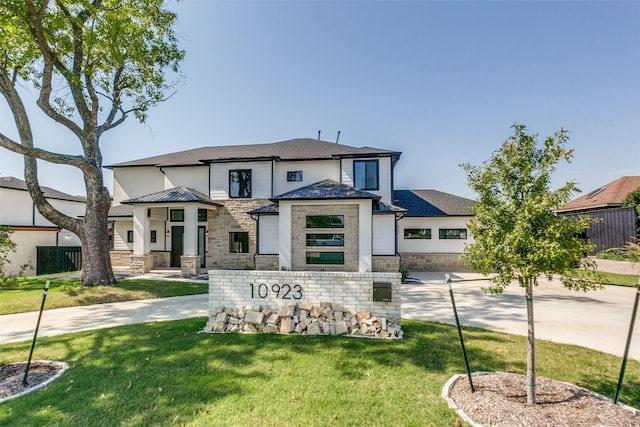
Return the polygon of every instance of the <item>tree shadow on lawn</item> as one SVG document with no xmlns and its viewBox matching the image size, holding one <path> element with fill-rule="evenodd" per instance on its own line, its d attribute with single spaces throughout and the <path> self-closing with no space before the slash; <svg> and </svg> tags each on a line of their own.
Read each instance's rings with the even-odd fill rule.
<svg viewBox="0 0 640 427">
<path fill-rule="evenodd" d="M 418 376 L 399 379 L 400 385 L 415 382 L 431 382 L 429 394 L 436 400 L 445 381 L 454 374 L 465 372 L 465 367 L 457 331 L 452 325 L 403 320 L 404 340 L 363 339 L 344 337 L 265 334 L 197 334 L 207 319 L 195 319 L 126 326 L 40 339 L 36 348 L 36 358 L 66 361 L 71 367 L 63 376 L 42 390 L 0 405 L 0 424 L 9 425 L 17 423 L 35 425 L 65 424 L 98 425 L 107 422 L 142 424 L 169 424 L 179 415 L 182 424 L 211 411 L 214 415 L 224 400 L 244 402 L 243 397 L 262 394 L 276 406 L 292 386 L 314 388 L 314 383 L 324 374 L 330 379 L 319 383 L 326 387 L 346 388 L 365 379 L 373 372 L 384 383 L 383 375 Z M 472 328 L 463 328 L 471 370 L 508 371 L 523 371 L 526 350 L 519 338 Z M 4 362 L 27 360 L 30 342 L 2 346 Z M 496 350 L 513 345 L 522 349 L 522 359 L 515 360 Z"/>
</svg>

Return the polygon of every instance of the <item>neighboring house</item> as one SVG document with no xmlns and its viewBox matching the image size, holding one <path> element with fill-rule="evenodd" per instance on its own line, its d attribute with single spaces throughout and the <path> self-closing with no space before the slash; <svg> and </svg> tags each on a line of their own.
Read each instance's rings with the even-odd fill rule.
<svg viewBox="0 0 640 427">
<path fill-rule="evenodd" d="M 557 212 L 564 215 L 587 215 L 598 220 L 587 232 L 587 236 L 596 246 L 595 253 L 609 248 L 622 247 L 636 239 L 638 225 L 636 211 L 632 208 L 624 208 L 622 205 L 626 196 L 640 187 L 640 176 L 624 176 L 576 198 L 560 208 Z"/>
<path fill-rule="evenodd" d="M 473 238 L 468 234 L 467 223 L 473 216 L 471 208 L 475 201 L 435 190 L 395 190 L 394 195 L 394 204 L 406 209 L 406 214 L 399 220 L 398 229 L 398 251 L 401 258 L 401 267 L 406 270 L 458 270 L 463 268 L 459 258 L 466 245 L 473 242 Z"/>
<path fill-rule="evenodd" d="M 10 255 L 11 262 L 6 271 L 12 274 L 17 274 L 22 264 L 29 264 L 33 267 L 25 271 L 25 275 L 35 275 L 37 265 L 37 247 L 49 246 L 66 247 L 80 246 L 79 238 L 73 233 L 58 227 L 44 218 L 38 211 L 31 198 L 24 181 L 13 177 L 0 177 L 0 224 L 12 228 L 11 240 L 18 246 L 16 252 Z M 47 187 L 42 187 L 43 193 L 52 206 L 67 215 L 74 217 L 84 216 L 85 211 L 85 201 L 81 199 Z"/>
<path fill-rule="evenodd" d="M 254 268 L 272 270 L 397 271 L 401 268 L 397 236 L 397 223 L 407 210 L 394 203 L 393 174 L 401 153 L 388 150 L 366 147 L 359 148 L 312 139 L 294 139 L 270 144 L 207 147 L 121 163 L 109 166 L 113 171 L 113 206 L 110 213 L 114 234 L 112 258 L 113 265 L 129 265 L 133 271 L 147 271 L 153 268 L 180 267 L 185 274 L 195 274 L 200 268 L 215 269 Z"/>
</svg>

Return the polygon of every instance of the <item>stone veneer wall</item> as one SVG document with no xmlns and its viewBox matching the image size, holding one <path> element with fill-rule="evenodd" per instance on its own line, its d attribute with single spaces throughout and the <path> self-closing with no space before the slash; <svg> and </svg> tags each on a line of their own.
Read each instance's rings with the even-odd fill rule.
<svg viewBox="0 0 640 427">
<path fill-rule="evenodd" d="M 130 258 L 132 254 L 132 251 L 119 251 L 112 250 L 110 253 L 110 261 L 112 266 L 121 267 L 130 267 Z"/>
<path fill-rule="evenodd" d="M 350 271 L 354 272 L 359 270 L 359 220 L 358 205 L 314 205 L 310 206 L 300 205 L 293 205 L 291 211 L 291 232 L 292 240 L 291 255 L 292 271 L 304 271 L 308 270 L 323 271 Z M 344 215 L 344 228 L 306 228 L 306 215 Z M 317 264 L 307 265 L 306 260 L 306 252 L 344 252 L 344 265 L 329 265 Z M 340 234 L 344 234 L 344 246 L 316 246 L 310 247 L 306 245 L 306 233 Z"/>
<path fill-rule="evenodd" d="M 256 242 L 257 228 L 256 223 L 247 212 L 270 203 L 267 199 L 230 199 L 215 201 L 225 205 L 214 211 L 209 211 L 208 220 L 209 235 L 207 244 L 208 248 L 205 263 L 207 268 L 214 269 L 240 269 L 255 266 L 253 257 L 256 252 Z M 249 232 L 249 253 L 229 253 L 229 232 Z"/>
<path fill-rule="evenodd" d="M 317 272 L 224 270 L 211 270 L 209 274 L 209 306 L 210 316 L 215 316 L 220 306 L 238 309 L 249 306 L 269 306 L 273 308 L 294 304 L 326 305 L 328 303 L 339 304 L 346 309 L 352 309 L 358 312 L 370 312 L 373 316 L 401 319 L 401 273 L 369 272 L 365 273 L 355 272 Z M 378 282 L 391 282 L 392 302 L 373 301 L 373 284 Z"/>
<path fill-rule="evenodd" d="M 130 267 L 131 259 L 132 254 L 133 256 L 133 251 L 115 251 L 111 250 L 110 255 L 111 265 L 117 267 Z M 170 262 L 170 251 L 154 251 L 150 254 L 153 260 L 152 269 L 169 268 Z"/>
<path fill-rule="evenodd" d="M 401 253 L 400 268 L 404 270 L 425 271 L 469 271 L 468 267 L 465 267 L 460 258 L 462 254 L 454 253 Z"/>
<path fill-rule="evenodd" d="M 253 258 L 255 259 L 255 269 L 258 270 L 271 270 L 269 271 L 279 270 L 279 255 L 257 255 Z"/>
<path fill-rule="evenodd" d="M 401 259 L 399 256 L 375 256 L 375 254 L 372 258 L 372 271 L 379 272 L 396 272 L 400 271 L 400 267 Z"/>
</svg>

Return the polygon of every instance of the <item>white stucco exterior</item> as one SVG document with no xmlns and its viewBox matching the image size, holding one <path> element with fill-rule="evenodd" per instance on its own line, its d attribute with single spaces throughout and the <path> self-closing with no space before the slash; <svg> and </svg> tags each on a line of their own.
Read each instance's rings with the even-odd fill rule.
<svg viewBox="0 0 640 427">
<path fill-rule="evenodd" d="M 43 217 L 37 210 L 27 190 L 0 187 L 0 224 L 11 228 L 12 232 L 10 238 L 17 245 L 16 252 L 9 254 L 10 263 L 7 267 L 7 274 L 17 274 L 22 264 L 29 264 L 33 267 L 24 271 L 25 275 L 34 275 L 36 271 L 37 251 L 37 246 L 80 246 L 80 240 L 77 235 L 65 229 L 61 229 Z M 67 200 L 48 198 L 49 203 L 55 208 L 64 214 L 75 218 L 85 214 L 85 203 L 81 201 Z"/>
<path fill-rule="evenodd" d="M 274 174 L 273 178 L 274 186 L 273 195 L 275 196 L 327 179 L 331 179 L 338 182 L 340 181 L 340 160 L 324 160 L 322 161 L 288 161 L 274 162 Z M 297 171 L 302 172 L 302 181 L 287 181 L 287 172 L 295 172 Z"/>
<path fill-rule="evenodd" d="M 467 229 L 467 222 L 471 217 L 451 217 L 404 217 L 398 223 L 398 252 L 403 253 L 462 253 L 466 245 L 473 242 L 473 237 L 467 232 L 467 239 L 439 239 L 439 229 Z M 431 239 L 404 239 L 404 229 L 425 229 L 423 228 L 431 229 Z"/>
</svg>

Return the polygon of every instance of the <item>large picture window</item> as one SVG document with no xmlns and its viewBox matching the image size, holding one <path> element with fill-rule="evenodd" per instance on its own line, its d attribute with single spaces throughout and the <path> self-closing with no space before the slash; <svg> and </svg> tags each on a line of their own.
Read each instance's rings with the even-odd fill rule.
<svg viewBox="0 0 640 427">
<path fill-rule="evenodd" d="M 355 187 L 364 190 L 379 190 L 379 160 L 356 160 L 353 162 L 354 170 L 354 177 Z"/>
<path fill-rule="evenodd" d="M 344 228 L 344 215 L 311 215 L 306 217 L 306 228 Z"/>
<path fill-rule="evenodd" d="M 462 228 L 464 229 L 439 229 L 439 239 L 467 239 L 467 229 Z"/>
<path fill-rule="evenodd" d="M 344 252 L 306 252 L 306 260 L 307 264 L 325 264 L 344 265 Z"/>
<path fill-rule="evenodd" d="M 229 196 L 232 198 L 251 198 L 251 185 L 252 181 L 251 176 L 251 169 L 241 169 L 237 170 L 229 170 Z"/>
<path fill-rule="evenodd" d="M 249 232 L 229 232 L 229 253 L 249 253 Z"/>
<path fill-rule="evenodd" d="M 431 239 L 431 229 L 426 228 L 428 229 L 404 229 L 404 239 Z"/>
<path fill-rule="evenodd" d="M 306 246 L 344 246 L 344 234 L 306 234 Z"/>
</svg>

